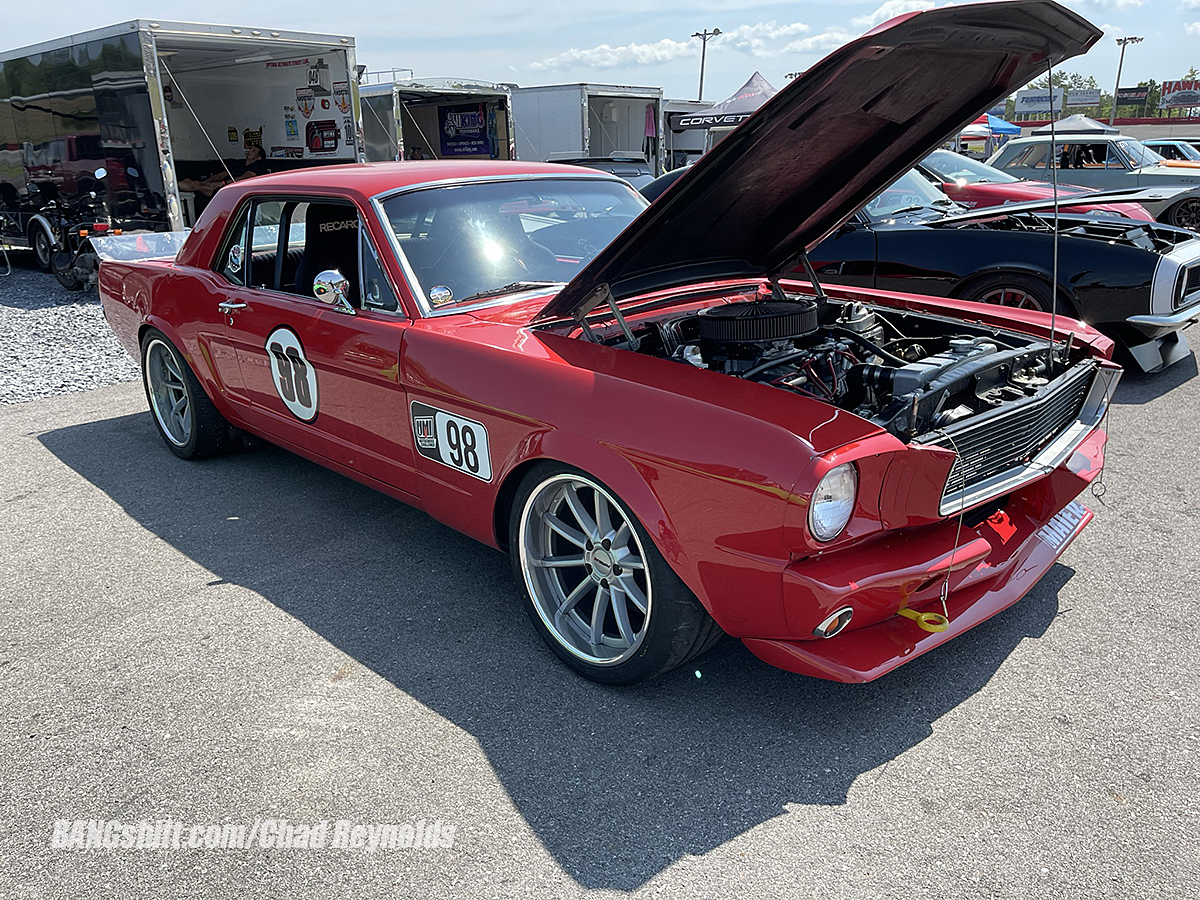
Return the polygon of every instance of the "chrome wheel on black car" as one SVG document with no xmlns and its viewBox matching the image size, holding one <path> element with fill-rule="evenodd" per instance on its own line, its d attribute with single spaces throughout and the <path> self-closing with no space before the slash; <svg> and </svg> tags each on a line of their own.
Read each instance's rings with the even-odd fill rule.
<svg viewBox="0 0 1200 900">
<path fill-rule="evenodd" d="M 1171 211 L 1170 215 L 1171 225 L 1196 231 L 1200 229 L 1200 199 L 1190 198 L 1179 202 Z"/>
</svg>

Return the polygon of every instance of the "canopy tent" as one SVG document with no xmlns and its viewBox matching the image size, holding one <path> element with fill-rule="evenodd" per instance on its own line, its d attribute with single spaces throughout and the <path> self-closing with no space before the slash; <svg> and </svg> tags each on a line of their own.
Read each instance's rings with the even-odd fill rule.
<svg viewBox="0 0 1200 900">
<path fill-rule="evenodd" d="M 670 117 L 670 128 L 676 131 L 696 129 L 709 129 L 715 127 L 733 127 L 748 118 L 778 92 L 759 72 L 755 71 L 748 81 L 733 95 L 724 101 L 706 110 L 677 114 Z"/>
<path fill-rule="evenodd" d="M 1020 135 L 1020 127 L 990 114 L 983 114 L 960 132 L 961 137 L 974 138 L 985 138 L 995 135 Z"/>
<path fill-rule="evenodd" d="M 1120 130 L 1081 114 L 1075 114 L 1054 123 L 1054 133 L 1059 134 L 1090 134 L 1094 135 L 1107 134 L 1119 134 Z M 1046 125 L 1032 130 L 1031 135 L 1047 135 L 1051 133 L 1050 125 Z"/>
</svg>

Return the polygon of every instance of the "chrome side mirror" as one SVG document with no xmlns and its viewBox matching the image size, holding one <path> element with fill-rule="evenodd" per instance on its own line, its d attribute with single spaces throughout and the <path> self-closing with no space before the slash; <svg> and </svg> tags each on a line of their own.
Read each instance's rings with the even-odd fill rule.
<svg viewBox="0 0 1200 900">
<path fill-rule="evenodd" d="M 313 281 L 313 294 L 318 300 L 331 305 L 339 312 L 354 315 L 355 311 L 349 300 L 349 281 L 336 269 L 328 269 L 320 272 Z"/>
</svg>

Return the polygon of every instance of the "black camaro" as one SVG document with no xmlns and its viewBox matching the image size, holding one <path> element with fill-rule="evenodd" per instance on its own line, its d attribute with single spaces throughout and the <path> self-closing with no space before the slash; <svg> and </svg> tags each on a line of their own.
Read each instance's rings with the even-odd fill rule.
<svg viewBox="0 0 1200 900">
<path fill-rule="evenodd" d="M 1052 290 L 1054 231 L 1052 202 L 1044 201 L 967 211 L 912 170 L 892 184 L 808 253 L 813 267 L 823 282 L 1004 304 L 1050 311 L 1056 295 L 1058 313 L 1085 321 L 1115 339 L 1143 372 L 1159 371 L 1190 353 L 1182 328 L 1200 319 L 1200 237 L 1191 231 L 1139 220 L 1061 213 L 1057 293 Z M 652 201 L 688 170 L 672 170 L 641 191 Z M 1075 197 L 1061 200 L 1062 209 Z"/>
</svg>

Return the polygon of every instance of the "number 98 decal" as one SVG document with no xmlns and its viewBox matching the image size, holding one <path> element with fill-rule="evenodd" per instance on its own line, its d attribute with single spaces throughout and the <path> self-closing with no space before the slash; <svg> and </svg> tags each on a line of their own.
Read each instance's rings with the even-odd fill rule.
<svg viewBox="0 0 1200 900">
<path fill-rule="evenodd" d="M 265 345 L 271 368 L 275 389 L 288 410 L 301 420 L 308 422 L 316 417 L 318 410 L 318 396 L 316 370 L 307 359 L 298 337 L 291 329 L 281 326 L 272 331 L 268 337 Z"/>
<path fill-rule="evenodd" d="M 422 456 L 453 468 L 485 481 L 490 481 L 492 476 L 488 435 L 485 427 L 479 422 L 454 415 L 413 400 L 411 404 L 411 413 L 416 449 Z"/>
</svg>

